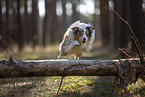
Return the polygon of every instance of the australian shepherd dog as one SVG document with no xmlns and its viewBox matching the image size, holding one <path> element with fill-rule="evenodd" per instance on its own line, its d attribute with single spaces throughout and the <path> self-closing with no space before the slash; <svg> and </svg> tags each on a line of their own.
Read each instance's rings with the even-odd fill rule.
<svg viewBox="0 0 145 97">
<path fill-rule="evenodd" d="M 83 54 L 81 53 L 90 51 L 91 48 L 95 38 L 95 28 L 89 23 L 90 24 L 82 23 L 79 21 L 77 21 L 74 23 L 69 27 L 64 35 L 64 37 L 62 41 L 59 46 L 60 54 L 58 57 L 59 58 L 63 58 L 64 56 L 73 55 L 74 57 L 74 59 L 79 59 L 79 57 Z"/>
</svg>

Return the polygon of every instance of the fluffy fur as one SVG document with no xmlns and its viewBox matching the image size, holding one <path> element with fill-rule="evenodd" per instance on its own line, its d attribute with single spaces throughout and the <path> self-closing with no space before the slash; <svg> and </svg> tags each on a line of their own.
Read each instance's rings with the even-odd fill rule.
<svg viewBox="0 0 145 97">
<path fill-rule="evenodd" d="M 81 53 L 90 51 L 91 48 L 95 38 L 95 29 L 91 24 L 81 23 L 79 22 L 81 21 L 77 21 L 74 23 L 69 27 L 64 35 L 64 37 L 62 41 L 59 46 L 60 54 L 58 57 L 59 58 L 63 58 L 64 56 L 73 55 L 74 55 L 74 59 L 79 59 L 79 57 L 83 54 Z"/>
</svg>

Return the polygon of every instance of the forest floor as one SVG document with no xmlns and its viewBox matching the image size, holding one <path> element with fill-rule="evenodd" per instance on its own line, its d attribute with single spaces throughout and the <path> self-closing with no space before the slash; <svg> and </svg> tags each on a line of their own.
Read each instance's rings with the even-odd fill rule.
<svg viewBox="0 0 145 97">
<path fill-rule="evenodd" d="M 69 76 L 65 77 L 62 86 L 60 90 L 59 95 L 57 95 L 57 90 L 59 86 L 62 77 L 53 76 L 49 76 L 47 77 L 34 77 L 20 78 L 16 78 L 0 79 L 0 97 L 116 97 L 120 96 L 139 97 L 145 96 L 145 82 L 144 82 L 140 79 L 134 84 L 128 85 L 127 89 L 129 93 L 124 93 L 124 90 L 119 90 L 118 93 L 114 94 L 112 92 L 113 89 L 112 84 L 114 76 Z M 10 59 L 8 58 L 10 57 L 14 60 L 27 60 L 56 59 L 59 53 L 58 49 L 58 45 L 53 45 L 45 48 L 39 47 L 34 48 L 36 49 L 29 48 L 31 47 L 25 47 L 24 51 L 20 53 L 18 52 L 16 48 L 14 48 L 7 52 L 10 52 L 8 53 L 0 53 L 0 60 Z M 83 54 L 83 56 L 79 59 L 86 59 L 90 60 L 93 59 L 98 60 L 113 59 L 120 58 L 115 55 L 115 54 L 108 52 L 110 51 L 106 48 L 102 48 L 101 44 L 97 42 L 95 42 L 93 47 L 91 51 L 91 52 Z M 72 57 L 68 57 L 68 59 L 72 59 Z"/>
</svg>

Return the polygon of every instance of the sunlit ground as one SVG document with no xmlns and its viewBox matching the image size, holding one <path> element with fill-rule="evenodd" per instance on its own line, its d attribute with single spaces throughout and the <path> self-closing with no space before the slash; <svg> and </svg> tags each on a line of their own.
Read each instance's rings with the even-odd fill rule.
<svg viewBox="0 0 145 97">
<path fill-rule="evenodd" d="M 113 89 L 112 85 L 113 79 L 115 77 L 109 76 L 110 77 L 104 76 L 74 76 L 76 77 L 72 76 L 65 77 L 61 88 L 58 96 L 56 95 L 61 79 L 61 77 L 54 76 L 50 76 L 48 77 L 32 77 L 26 78 L 0 79 L 0 96 L 5 97 L 22 97 L 20 96 L 27 97 L 42 97 L 40 96 L 47 97 L 55 97 L 53 96 L 62 97 L 103 97 L 105 96 L 110 97 L 114 96 L 116 97 L 121 96 L 140 97 L 145 96 L 145 83 L 141 80 L 140 79 L 134 84 L 128 85 L 127 89 L 130 93 L 125 93 L 121 90 L 116 94 L 111 93 Z M 16 48 L 12 48 L 7 52 L 1 52 L 0 55 L 1 60 L 8 59 L 9 59 L 10 56 L 13 60 L 31 60 L 52 59 L 56 59 L 59 53 L 58 46 L 58 44 L 54 45 L 48 46 L 45 48 L 39 46 L 34 49 L 33 49 L 29 46 L 25 47 L 23 52 L 20 53 Z M 79 59 L 93 59 L 97 60 L 97 59 L 101 60 L 118 58 L 117 55 L 108 52 L 109 49 L 107 47 L 103 48 L 102 47 L 100 42 L 95 42 L 92 49 L 90 53 L 84 53 L 82 57 Z M 69 59 L 73 59 L 73 57 L 68 57 Z"/>
<path fill-rule="evenodd" d="M 44 59 L 48 60 L 49 59 L 56 59 L 59 53 L 58 45 L 59 44 L 55 45 L 48 46 L 44 48 L 40 46 L 38 46 L 34 49 L 30 46 L 28 46 L 24 47 L 23 51 L 21 52 L 20 53 L 16 47 L 12 48 L 9 50 L 7 51 L 9 52 L 2 52 L 0 55 L 2 60 L 3 59 L 9 59 L 9 57 L 12 57 L 12 59 L 17 60 L 31 60 L 36 59 L 34 60 L 38 59 L 36 60 L 40 59 L 38 60 Z"/>
<path fill-rule="evenodd" d="M 59 44 L 54 44 L 56 45 L 50 45 L 44 48 L 42 46 L 38 46 L 34 49 L 30 46 L 25 46 L 22 52 L 19 52 L 16 46 L 12 47 L 6 52 L 5 51 L 1 52 L 0 53 L 0 60 L 6 60 L 10 58 L 10 57 L 14 60 L 31 60 L 36 59 L 34 60 L 39 60 L 43 59 L 41 60 L 47 59 L 45 60 L 53 59 L 57 59 L 57 58 L 59 54 Z M 117 58 L 117 55 L 109 52 L 110 49 L 106 47 L 104 48 L 102 47 L 101 42 L 95 42 L 93 45 L 92 49 L 91 51 L 87 53 L 83 53 L 83 55 L 79 58 L 82 59 L 94 59 L 98 60 L 103 59 L 110 59 Z M 73 59 L 73 56 L 69 56 L 66 58 L 70 59 Z"/>
</svg>

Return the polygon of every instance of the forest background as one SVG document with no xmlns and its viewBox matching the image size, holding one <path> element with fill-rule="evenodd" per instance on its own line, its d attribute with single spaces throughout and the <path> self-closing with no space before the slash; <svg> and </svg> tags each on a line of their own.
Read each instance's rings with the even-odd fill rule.
<svg viewBox="0 0 145 97">
<path fill-rule="evenodd" d="M 12 60 L 45 59 L 56 59 L 59 53 L 58 48 L 60 42 L 62 41 L 64 33 L 71 24 L 76 21 L 79 20 L 86 23 L 91 23 L 96 29 L 96 38 L 92 49 L 90 53 L 86 53 L 79 59 L 85 59 L 102 60 L 109 59 L 122 58 L 118 52 L 118 48 L 125 48 L 135 50 L 134 46 L 130 39 L 131 35 L 129 29 L 124 22 L 117 17 L 111 10 L 112 8 L 123 17 L 131 26 L 140 44 L 143 51 L 145 52 L 145 0 L 0 0 L 0 60 L 5 60 L 11 58 Z M 31 97 L 36 96 L 42 96 L 46 97 L 51 96 L 55 96 L 62 77 L 32 77 L 30 78 L 26 78 L 0 79 L 0 94 L 4 97 L 9 97 L 14 96 L 16 97 L 27 96 Z M 77 97 L 83 96 L 84 97 L 97 97 L 110 96 L 115 96 L 112 93 L 112 87 L 113 77 L 108 76 L 102 77 L 97 76 L 81 77 L 70 77 L 65 77 L 64 82 L 60 91 L 60 97 L 64 96 Z M 134 84 L 128 85 L 129 94 L 124 93 L 123 96 L 140 96 L 145 95 L 145 83 L 140 79 Z M 119 91 L 119 95 L 122 95 L 123 91 Z"/>
<path fill-rule="evenodd" d="M 113 9 L 119 13 L 125 20 L 127 20 L 133 29 L 140 43 L 143 51 L 145 47 L 145 32 L 144 30 L 145 26 L 144 15 L 145 5 L 144 0 L 137 0 L 139 1 L 133 0 L 91 0 L 0 0 L 0 51 L 6 50 L 13 47 L 17 47 L 19 51 L 22 51 L 24 47 L 30 45 L 33 49 L 37 46 L 41 46 L 45 47 L 53 44 L 57 44 L 61 42 L 63 35 L 69 26 L 75 21 L 80 20 L 83 22 L 90 23 L 95 26 L 96 30 L 96 41 L 101 41 L 102 45 L 111 47 L 111 51 L 116 51 L 117 48 L 127 48 L 130 43 L 131 45 L 130 36 L 130 32 L 126 25 L 116 16 L 112 13 L 111 9 Z"/>
</svg>

